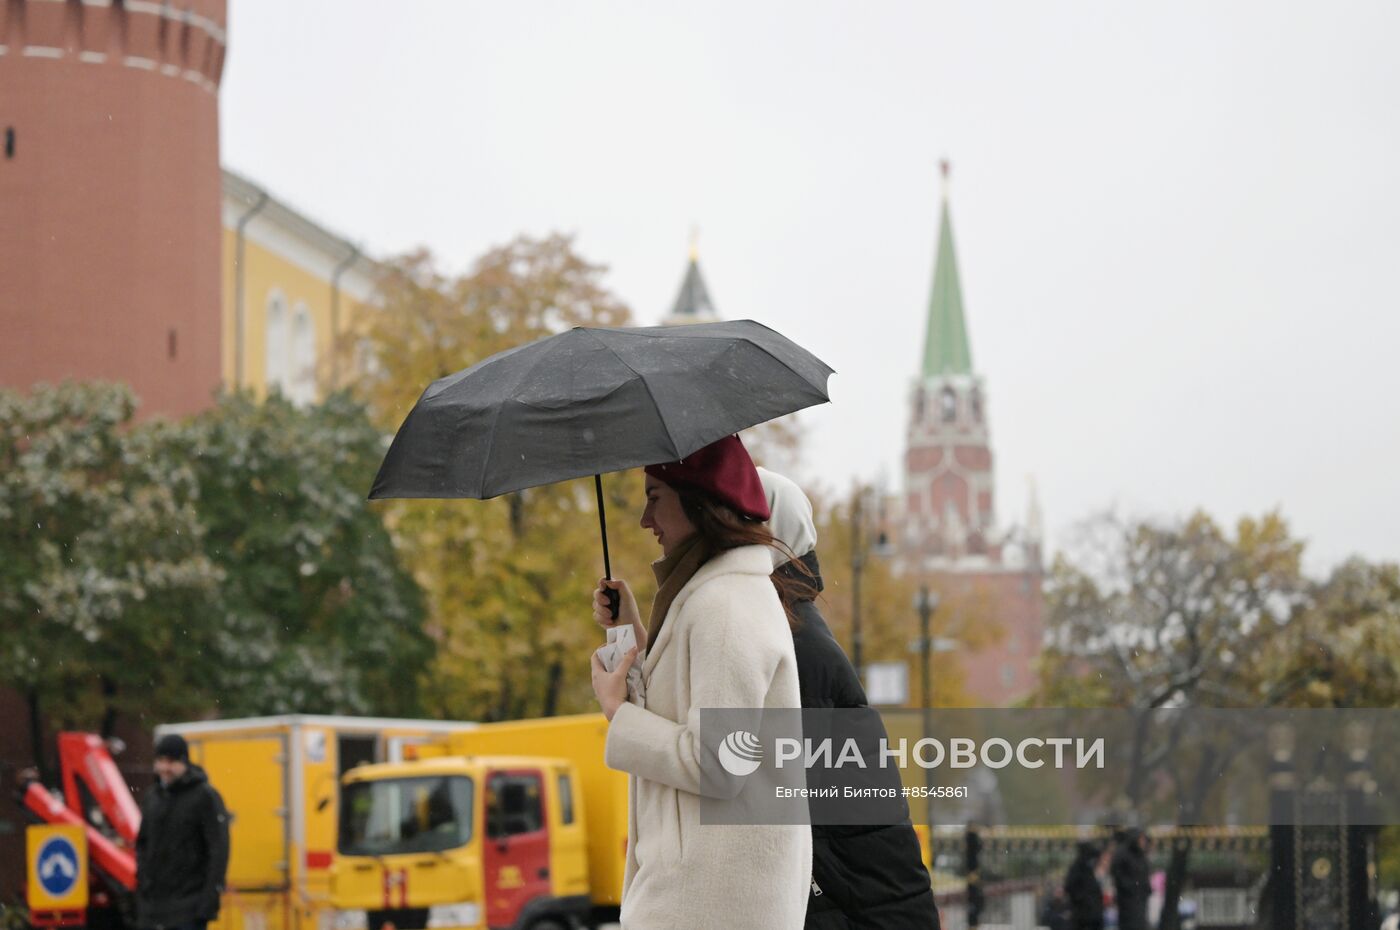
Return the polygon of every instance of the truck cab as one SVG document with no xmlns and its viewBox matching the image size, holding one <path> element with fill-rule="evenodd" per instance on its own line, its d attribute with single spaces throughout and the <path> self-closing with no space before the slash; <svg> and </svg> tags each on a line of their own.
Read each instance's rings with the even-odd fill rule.
<svg viewBox="0 0 1400 930">
<path fill-rule="evenodd" d="M 333 930 L 472 930 L 507 927 L 522 930 L 561 930 L 589 922 L 591 905 L 583 805 L 577 772 L 570 760 L 540 756 L 485 756 L 445 755 L 405 762 L 357 766 L 342 781 L 336 857 L 332 867 Z"/>
</svg>

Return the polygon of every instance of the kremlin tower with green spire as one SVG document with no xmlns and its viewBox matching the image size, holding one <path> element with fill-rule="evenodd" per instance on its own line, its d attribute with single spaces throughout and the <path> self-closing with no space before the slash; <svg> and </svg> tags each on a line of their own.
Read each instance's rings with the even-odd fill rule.
<svg viewBox="0 0 1400 930">
<path fill-rule="evenodd" d="M 942 163 L 944 188 L 936 259 L 919 375 L 913 387 L 906 441 L 902 524 L 898 549 L 900 570 L 926 580 L 950 608 L 959 603 L 981 603 L 1002 633 L 1000 643 L 961 655 L 968 693 L 985 706 L 1001 706 L 1032 690 L 1035 684 L 1032 665 L 1042 638 L 1040 518 L 1033 498 L 1024 526 L 1007 529 L 998 524 L 985 384 L 973 365 L 948 199 L 949 166 Z"/>
</svg>

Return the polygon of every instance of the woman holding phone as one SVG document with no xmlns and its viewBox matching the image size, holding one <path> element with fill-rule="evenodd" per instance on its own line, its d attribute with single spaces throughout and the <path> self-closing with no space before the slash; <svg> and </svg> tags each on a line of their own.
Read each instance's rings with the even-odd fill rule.
<svg viewBox="0 0 1400 930">
<path fill-rule="evenodd" d="M 659 587 L 645 624 L 629 585 L 623 580 L 601 581 L 593 596 L 594 616 L 604 627 L 631 623 L 639 644 L 610 672 L 595 653 L 592 672 L 594 691 L 610 724 L 606 747 L 607 765 L 629 773 L 629 833 L 621 913 L 623 930 L 684 930 L 694 928 L 797 930 L 803 926 L 811 869 L 811 831 L 804 825 L 700 825 L 700 709 L 705 708 L 801 708 L 789 614 L 779 593 L 786 580 L 772 575 L 774 539 L 764 523 L 770 514 L 758 473 L 738 437 L 728 436 L 679 461 L 646 467 L 646 503 L 640 523 L 654 534 L 663 554 L 652 566 Z M 629 703 L 625 675 L 634 662 L 641 662 L 645 698 Z M 619 619 L 612 620 L 606 592 L 616 590 L 620 598 Z"/>
</svg>

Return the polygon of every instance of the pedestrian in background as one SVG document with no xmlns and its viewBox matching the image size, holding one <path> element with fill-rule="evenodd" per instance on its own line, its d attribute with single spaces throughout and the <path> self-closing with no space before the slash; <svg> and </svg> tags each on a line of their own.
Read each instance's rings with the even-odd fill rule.
<svg viewBox="0 0 1400 930">
<path fill-rule="evenodd" d="M 808 930 L 938 930 L 940 923 L 928 873 L 923 864 L 919 843 L 908 817 L 903 822 L 866 825 L 812 825 L 813 857 L 812 887 L 805 925 Z M 775 574 L 788 579 L 789 605 L 797 620 L 793 635 L 803 709 L 870 709 L 856 670 L 831 632 L 814 599 L 824 589 L 816 550 L 817 536 L 810 500 L 795 482 L 770 470 L 758 468 L 771 514 L 769 526 L 776 541 L 783 545 L 772 549 Z"/>
<path fill-rule="evenodd" d="M 155 766 L 157 782 L 145 798 L 136 844 L 137 866 L 137 906 L 139 926 L 152 930 L 203 930 L 219 913 L 229 855 L 228 818 L 222 799 L 201 767 L 190 762 L 187 743 L 180 735 L 168 734 L 157 741 Z"/>
<path fill-rule="evenodd" d="M 1130 828 L 1124 832 L 1123 840 L 1116 847 L 1111 860 L 1110 868 L 1118 914 L 1118 925 L 1121 930 L 1148 930 L 1148 904 L 1151 893 L 1150 870 L 1146 848 L 1147 836 L 1140 828 Z"/>
<path fill-rule="evenodd" d="M 1038 924 L 1046 930 L 1072 930 L 1071 915 L 1068 901 L 1063 887 L 1052 882 L 1043 892 Z"/>
<path fill-rule="evenodd" d="M 1104 850 L 1090 840 L 1078 843 L 1076 857 L 1066 875 L 1064 883 L 1065 894 L 1069 902 L 1072 930 L 1104 930 L 1104 911 L 1103 890 L 1097 872 Z"/>
</svg>

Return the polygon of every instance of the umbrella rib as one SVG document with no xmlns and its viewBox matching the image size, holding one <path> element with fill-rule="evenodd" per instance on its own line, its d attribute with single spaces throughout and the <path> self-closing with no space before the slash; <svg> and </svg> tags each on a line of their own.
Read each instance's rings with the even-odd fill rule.
<svg viewBox="0 0 1400 930">
<path fill-rule="evenodd" d="M 780 358 L 768 349 L 752 339 L 747 337 L 739 337 L 745 342 L 767 355 L 789 372 L 804 381 L 808 380 L 788 362 Z M 808 352 L 812 358 L 824 367 L 831 369 L 825 362 Z M 833 368 L 830 373 L 835 373 Z M 712 337 L 699 337 L 703 338 L 714 338 Z"/>
<path fill-rule="evenodd" d="M 698 334 L 696 335 L 686 335 L 680 338 L 713 341 L 723 341 L 733 343 L 739 341 L 747 343 L 770 357 L 788 371 L 800 378 L 805 378 L 794 368 L 792 364 L 780 358 L 770 350 L 760 344 L 748 335 L 718 335 Z M 673 338 L 675 334 L 648 333 L 644 331 L 629 334 L 650 338 Z M 821 359 L 809 351 L 796 346 L 814 360 L 834 374 L 835 370 Z M 756 321 L 748 321 L 764 328 L 778 336 L 783 335 Z M 608 331 L 623 331 L 617 329 Z"/>
<path fill-rule="evenodd" d="M 488 434 L 488 444 L 483 459 L 480 481 L 480 487 L 483 493 L 486 491 L 486 481 L 489 468 L 490 456 L 494 448 L 494 440 L 500 415 L 505 405 L 505 401 L 495 406 L 491 428 Z M 549 352 L 545 351 L 540 353 L 530 366 L 521 372 L 513 385 L 509 395 L 514 396 L 518 388 L 528 375 L 533 374 L 535 368 L 539 366 Z"/>
<path fill-rule="evenodd" d="M 752 336 L 745 334 L 732 335 L 687 334 L 683 336 L 673 333 L 665 334 L 647 331 L 647 328 L 587 327 L 577 327 L 588 332 L 604 331 L 625 333 L 630 335 L 653 339 L 664 338 L 682 338 L 712 341 L 716 340 L 732 342 L 741 341 L 748 343 L 768 355 L 786 369 L 800 378 L 804 377 L 789 362 L 785 361 L 757 342 Z M 779 332 L 755 320 L 726 321 L 726 322 L 741 323 L 750 323 L 786 341 L 791 342 Z M 794 347 L 808 355 L 816 362 L 829 370 L 828 375 L 836 373 L 831 366 L 811 352 L 793 343 Z"/>
<path fill-rule="evenodd" d="M 670 431 L 664 415 L 660 411 L 660 406 L 645 377 L 638 372 L 609 345 L 590 332 L 590 336 L 600 345 L 608 351 L 641 382 L 652 402 L 669 443 L 672 450 L 679 458 L 679 449 Z"/>
</svg>

